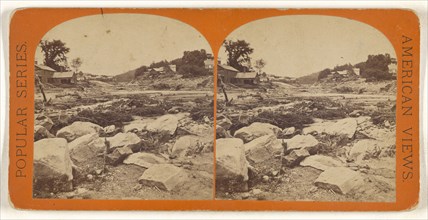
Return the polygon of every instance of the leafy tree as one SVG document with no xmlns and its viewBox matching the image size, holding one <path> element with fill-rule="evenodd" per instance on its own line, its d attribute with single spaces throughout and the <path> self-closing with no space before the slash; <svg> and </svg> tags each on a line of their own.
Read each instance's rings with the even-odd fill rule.
<svg viewBox="0 0 428 220">
<path fill-rule="evenodd" d="M 253 52 L 253 48 L 251 48 L 249 43 L 248 43 L 244 40 L 239 40 L 235 41 L 229 40 L 225 40 L 223 43 L 224 46 L 228 56 L 227 64 L 235 68 L 240 71 L 246 71 L 250 68 L 245 64 L 248 64 L 251 60 L 250 56 Z"/>
<path fill-rule="evenodd" d="M 52 68 L 57 71 L 64 71 L 68 69 L 67 64 L 67 59 L 66 54 L 71 50 L 67 47 L 66 47 L 65 43 L 60 40 L 55 40 L 49 41 L 45 40 L 40 42 L 40 46 L 44 55 L 44 65 L 48 66 Z"/>
<path fill-rule="evenodd" d="M 262 59 L 259 59 L 255 61 L 255 67 L 258 71 L 259 74 L 264 67 L 265 67 L 266 63 L 266 61 Z"/>
<path fill-rule="evenodd" d="M 392 75 L 388 72 L 388 65 L 392 63 L 392 60 L 389 54 L 380 54 L 376 55 L 369 55 L 367 60 L 364 64 L 360 63 L 356 65 L 356 66 L 360 68 L 360 72 L 361 76 L 368 79 L 377 80 L 382 80 L 393 79 Z"/>
<path fill-rule="evenodd" d="M 76 58 L 71 61 L 71 67 L 76 71 L 74 72 L 78 72 L 78 70 L 82 64 L 83 62 L 81 58 L 78 57 Z"/>
<path fill-rule="evenodd" d="M 329 75 L 331 74 L 331 70 L 327 68 L 321 71 L 320 72 L 318 76 L 318 80 L 324 79 L 325 78 Z"/>
</svg>

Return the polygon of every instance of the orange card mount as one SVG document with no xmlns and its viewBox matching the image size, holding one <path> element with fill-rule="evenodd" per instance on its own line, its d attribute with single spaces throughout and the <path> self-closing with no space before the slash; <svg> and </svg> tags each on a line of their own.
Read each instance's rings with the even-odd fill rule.
<svg viewBox="0 0 428 220">
<path fill-rule="evenodd" d="M 30 8 L 14 11 L 10 27 L 10 146 L 9 183 L 10 199 L 15 208 L 43 210 L 287 210 L 388 211 L 413 209 L 417 204 L 419 191 L 419 106 L 420 38 L 418 17 L 410 10 L 376 9 L 156 9 L 102 9 Z"/>
</svg>

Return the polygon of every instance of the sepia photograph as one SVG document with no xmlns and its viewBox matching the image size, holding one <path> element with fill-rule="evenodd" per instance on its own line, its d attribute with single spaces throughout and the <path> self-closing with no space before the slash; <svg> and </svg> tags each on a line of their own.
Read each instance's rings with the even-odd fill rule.
<svg viewBox="0 0 428 220">
<path fill-rule="evenodd" d="M 35 53 L 35 106 L 33 192 L 33 198 L 54 199 L 175 200 L 207 200 L 213 198 L 214 168 L 213 142 L 214 138 L 214 85 L 213 81 L 214 59 L 210 45 L 202 35 L 191 26 L 174 19 L 153 15 L 124 13 L 106 14 L 101 9 L 100 14 L 76 18 L 57 25 L 43 36 Z"/>
<path fill-rule="evenodd" d="M 241 26 L 228 35 L 220 49 L 217 75 L 216 156 L 216 199 L 223 200 L 312 201 L 396 202 L 396 121 L 397 63 L 395 51 L 389 40 L 381 32 L 369 25 L 353 20 L 339 17 L 315 15 L 299 15 L 295 16 L 282 16 L 260 19 Z"/>
</svg>

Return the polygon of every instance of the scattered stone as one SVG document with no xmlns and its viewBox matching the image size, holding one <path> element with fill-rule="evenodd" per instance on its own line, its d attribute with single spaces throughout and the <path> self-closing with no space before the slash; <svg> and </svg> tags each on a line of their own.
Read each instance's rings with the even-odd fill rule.
<svg viewBox="0 0 428 220">
<path fill-rule="evenodd" d="M 270 177 L 266 175 L 262 177 L 263 182 L 268 182 L 270 178 L 268 178 Z"/>
<path fill-rule="evenodd" d="M 263 192 L 259 189 L 254 189 L 251 191 L 253 195 L 256 195 L 261 193 Z"/>
<path fill-rule="evenodd" d="M 315 181 L 315 186 L 326 189 L 330 189 L 338 193 L 342 194 L 346 194 L 353 189 L 362 186 L 364 183 L 364 179 L 359 173 L 348 168 L 342 167 L 333 167 L 335 168 L 330 168 L 321 173 L 319 177 Z"/>
<path fill-rule="evenodd" d="M 250 196 L 251 195 L 247 192 L 243 193 L 241 195 L 242 200 L 243 199 L 248 199 Z"/>
<path fill-rule="evenodd" d="M 218 125 L 216 125 L 216 137 L 217 139 L 224 138 L 232 138 L 232 137 L 228 132 L 227 130 L 222 127 Z"/>
<path fill-rule="evenodd" d="M 160 117 L 155 120 L 147 125 L 146 130 L 153 132 L 166 132 L 172 135 L 174 134 L 178 126 L 179 120 L 179 119 L 176 115 L 168 114 Z"/>
<path fill-rule="evenodd" d="M 225 129 L 225 130 L 229 130 L 232 125 L 232 121 L 228 118 L 225 116 L 221 114 L 218 114 L 217 117 L 216 124 L 221 127 Z"/>
<path fill-rule="evenodd" d="M 314 186 L 310 188 L 309 192 L 312 193 L 316 192 L 318 189 L 318 187 Z"/>
<path fill-rule="evenodd" d="M 183 157 L 189 155 L 193 155 L 201 152 L 208 143 L 207 144 L 206 138 L 202 138 L 194 135 L 186 135 L 188 136 L 183 136 L 178 139 L 174 144 L 171 150 L 171 155 L 174 157 Z"/>
<path fill-rule="evenodd" d="M 283 157 L 282 160 L 282 164 L 288 167 L 294 167 L 298 165 L 299 165 L 300 162 L 307 157 L 310 156 L 309 152 L 305 149 L 298 149 L 290 152 L 290 154 Z"/>
<path fill-rule="evenodd" d="M 332 167 L 342 167 L 344 166 L 342 162 L 331 157 L 322 155 L 313 155 L 308 157 L 307 157 L 302 161 L 300 162 L 300 166 L 307 166 L 312 167 L 316 169 L 324 171 Z"/>
<path fill-rule="evenodd" d="M 104 172 L 103 171 L 102 169 L 99 169 L 95 170 L 95 172 L 96 175 L 100 175 Z"/>
<path fill-rule="evenodd" d="M 279 173 L 279 171 L 272 171 L 272 176 L 277 176 Z"/>
<path fill-rule="evenodd" d="M 282 144 L 280 140 L 275 137 L 277 136 L 270 134 L 272 135 L 266 135 L 255 139 L 248 143 L 244 145 L 246 156 L 248 159 L 256 163 L 257 163 L 268 160 L 268 159 L 272 158 L 274 152 L 282 152 L 283 148 Z"/>
<path fill-rule="evenodd" d="M 59 130 L 56 135 L 57 137 L 64 138 L 69 142 L 73 141 L 77 138 L 87 134 L 95 133 L 99 133 L 103 131 L 103 129 L 101 126 L 94 124 L 90 122 L 84 122 L 76 121 L 76 122 Z"/>
<path fill-rule="evenodd" d="M 117 148 L 126 147 L 130 148 L 133 152 L 137 152 L 140 150 L 141 144 L 141 139 L 134 133 L 118 133 L 114 136 L 106 139 L 109 141 L 110 145 L 110 151 L 112 151 Z"/>
<path fill-rule="evenodd" d="M 353 112 L 349 113 L 350 118 L 351 117 L 354 117 L 355 118 L 360 116 L 362 111 L 360 110 L 354 110 Z"/>
<path fill-rule="evenodd" d="M 384 124 L 385 127 L 388 128 L 391 126 L 390 122 L 389 121 L 385 121 Z"/>
<path fill-rule="evenodd" d="M 282 132 L 282 135 L 286 137 L 292 136 L 295 132 L 296 131 L 295 127 L 290 127 L 288 128 L 284 128 Z"/>
<path fill-rule="evenodd" d="M 125 125 L 124 124 L 123 130 L 125 133 L 130 132 L 145 131 L 148 125 L 154 121 L 154 119 L 144 119 L 142 120 L 135 120 L 130 122 L 129 124 Z"/>
<path fill-rule="evenodd" d="M 228 188 L 229 190 L 244 191 L 248 187 L 246 183 L 248 179 L 248 163 L 245 157 L 245 150 L 244 145 L 242 140 L 237 138 L 228 138 L 224 139 L 216 139 L 216 176 L 217 186 L 222 186 Z"/>
<path fill-rule="evenodd" d="M 73 161 L 80 163 L 87 161 L 93 160 L 93 158 L 97 157 L 97 155 L 104 152 L 105 151 L 105 147 L 104 142 L 100 143 L 96 141 L 99 137 L 97 133 L 90 133 L 92 134 L 87 134 L 80 137 L 74 140 L 68 144 L 68 145 L 70 152 L 70 156 Z"/>
<path fill-rule="evenodd" d="M 46 138 L 54 138 L 55 136 L 48 131 L 48 129 L 40 125 L 35 125 L 34 130 L 34 141 L 38 141 L 38 140 Z"/>
<path fill-rule="evenodd" d="M 287 152 L 289 152 L 296 149 L 301 149 L 310 148 L 314 147 L 319 144 L 319 141 L 316 139 L 311 135 L 297 135 L 290 139 L 286 139 L 282 140 L 287 144 Z"/>
<path fill-rule="evenodd" d="M 104 132 L 107 134 L 113 133 L 114 132 L 116 128 L 115 125 L 109 125 L 111 126 L 107 126 L 103 128 Z"/>
<path fill-rule="evenodd" d="M 92 176 L 94 175 L 88 174 L 87 177 L 88 180 L 91 181 L 92 181 L 94 177 Z"/>
<path fill-rule="evenodd" d="M 43 115 L 36 117 L 35 125 L 37 126 L 37 125 L 41 126 L 45 128 L 49 131 L 50 131 L 54 124 L 52 120 L 48 117 Z"/>
<path fill-rule="evenodd" d="M 73 189 L 72 182 L 73 177 L 72 172 L 72 163 L 67 145 L 67 140 L 62 138 L 49 138 L 40 140 L 34 143 L 34 152 L 33 163 L 34 167 L 33 180 L 33 188 L 39 191 L 45 191 L 47 188 L 49 192 L 71 191 Z"/>
<path fill-rule="evenodd" d="M 106 163 L 111 165 L 116 166 L 122 162 L 123 162 L 125 158 L 133 153 L 133 151 L 128 147 L 120 147 L 122 148 L 118 148 L 114 149 L 114 151 L 106 156 Z"/>
<path fill-rule="evenodd" d="M 171 164 L 156 164 L 147 169 L 139 179 L 139 182 L 144 185 L 151 186 L 155 186 L 162 190 L 166 190 L 169 191 L 173 189 L 178 185 L 180 185 L 188 179 L 188 176 L 185 170 L 175 166 Z"/>
<path fill-rule="evenodd" d="M 144 168 L 149 168 L 157 164 L 164 164 L 168 162 L 163 158 L 155 155 L 156 154 L 141 152 L 137 152 L 139 153 L 134 153 L 128 156 L 123 162 L 125 164 L 132 164 L 140 166 Z"/>
<path fill-rule="evenodd" d="M 335 122 L 333 121 L 326 121 L 314 123 L 310 125 L 310 126 L 303 129 L 302 133 L 305 134 L 310 134 L 314 132 L 315 132 L 319 134 L 324 133 L 332 135 L 345 135 L 349 138 L 353 137 L 357 129 L 357 120 L 354 118 L 344 118 L 346 119 L 341 119 Z"/>
<path fill-rule="evenodd" d="M 259 137 L 267 135 L 273 135 L 278 136 L 282 130 L 278 127 L 267 123 L 254 122 L 250 126 L 241 128 L 235 132 L 234 137 L 242 139 L 245 143 L 249 142 Z"/>
<path fill-rule="evenodd" d="M 383 149 L 384 149 L 389 146 L 385 142 L 371 139 L 362 139 L 364 140 L 360 140 L 353 145 L 349 153 L 349 157 L 354 160 L 357 164 L 362 162 L 362 160 L 373 157 L 379 157 L 379 156 Z"/>
</svg>

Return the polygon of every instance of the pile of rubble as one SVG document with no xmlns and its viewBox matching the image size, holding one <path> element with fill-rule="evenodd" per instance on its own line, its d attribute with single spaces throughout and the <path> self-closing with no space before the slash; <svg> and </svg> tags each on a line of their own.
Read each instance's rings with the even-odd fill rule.
<svg viewBox="0 0 428 220">
<path fill-rule="evenodd" d="M 216 182 L 217 194 L 225 198 L 231 198 L 226 195 L 238 194 L 242 200 L 253 196 L 265 193 L 259 187 L 280 182 L 286 178 L 285 174 L 287 170 L 291 170 L 297 167 L 310 167 L 319 171 L 319 175 L 313 183 L 311 191 L 322 189 L 342 195 L 346 195 L 356 190 L 360 190 L 367 181 L 372 181 L 371 175 L 375 175 L 377 180 L 390 185 L 389 189 L 395 189 L 395 126 L 386 121 L 383 125 L 374 125 L 368 116 L 361 116 L 336 120 L 330 120 L 314 119 L 314 123 L 308 125 L 302 129 L 291 127 L 282 129 L 272 124 L 255 122 L 234 132 L 233 137 L 229 129 L 233 124 L 226 116 L 218 114 L 216 131 L 217 135 L 216 148 Z M 298 189 L 300 185 L 293 186 Z"/>
<path fill-rule="evenodd" d="M 124 164 L 138 166 L 145 169 L 140 178 L 136 181 L 143 186 L 154 187 L 161 190 L 169 191 L 186 181 L 190 181 L 197 172 L 202 176 L 212 178 L 212 161 L 205 161 L 199 164 L 193 159 L 205 154 L 213 155 L 212 130 L 212 124 L 195 122 L 190 118 L 189 113 L 180 113 L 176 114 L 167 114 L 159 117 L 149 118 L 138 118 L 119 128 L 113 125 L 104 127 L 90 122 L 76 121 L 52 134 L 52 128 L 54 124 L 48 116 L 40 116 L 36 118 L 34 132 L 35 136 L 34 151 L 34 172 L 33 179 L 35 196 L 40 196 L 44 193 L 54 193 L 72 191 L 82 182 L 93 181 L 104 178 L 108 173 L 111 167 L 120 166 Z M 157 137 L 168 137 L 164 140 L 158 140 Z"/>
</svg>

